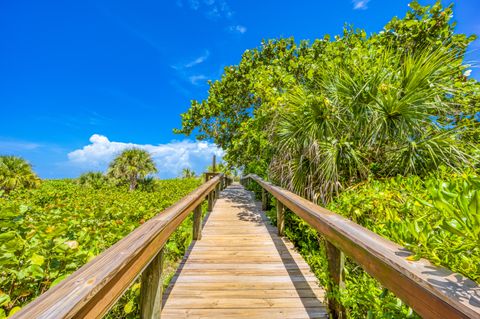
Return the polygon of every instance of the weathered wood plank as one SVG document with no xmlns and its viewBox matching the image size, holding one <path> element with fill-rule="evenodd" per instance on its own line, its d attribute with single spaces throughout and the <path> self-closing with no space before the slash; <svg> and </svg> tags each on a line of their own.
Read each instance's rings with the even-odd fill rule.
<svg viewBox="0 0 480 319">
<path fill-rule="evenodd" d="M 272 319 L 289 319 L 310 318 L 314 319 L 327 318 L 326 310 L 322 307 L 314 308 L 310 308 L 298 307 L 300 308 L 276 309 L 189 309 L 191 310 L 183 309 L 168 309 L 164 310 L 163 314 L 165 318 L 209 318 L 236 319 L 240 318 L 259 319 L 263 319 L 267 318 Z"/>
</svg>

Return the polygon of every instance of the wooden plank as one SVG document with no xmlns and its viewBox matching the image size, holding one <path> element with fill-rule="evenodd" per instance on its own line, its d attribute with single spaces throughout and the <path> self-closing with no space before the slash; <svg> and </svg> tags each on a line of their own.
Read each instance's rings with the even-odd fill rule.
<svg viewBox="0 0 480 319">
<path fill-rule="evenodd" d="M 220 318 L 225 319 L 236 319 L 240 318 L 259 319 L 263 319 L 267 318 L 272 319 L 289 319 L 310 318 L 314 319 L 327 318 L 325 308 L 320 307 L 314 308 L 310 308 L 298 307 L 300 308 L 276 309 L 169 309 L 165 309 L 162 314 L 163 318 L 201 318 L 205 319 L 209 318 L 216 319 Z"/>
<path fill-rule="evenodd" d="M 318 287 L 317 280 L 305 262 L 288 241 L 279 237 L 276 228 L 268 224 L 258 205 L 251 194 L 238 185 L 234 184 L 222 192 L 207 220 L 202 231 L 202 240 L 194 243 L 188 250 L 165 295 L 162 316 L 168 318 L 272 318 L 326 318 L 326 307 L 322 302 L 325 297 L 324 290 Z"/>
<path fill-rule="evenodd" d="M 182 283 L 177 285 L 175 282 L 172 282 L 173 287 L 166 290 L 171 291 L 179 286 L 192 290 L 198 290 L 202 291 L 209 290 L 223 291 L 228 290 L 237 290 L 241 289 L 256 290 L 271 290 L 298 289 L 320 289 L 315 283 L 304 281 L 294 283 L 290 282 L 275 282 L 277 283 L 265 282 L 260 283 L 258 282 L 230 282 L 226 283 L 224 282 L 208 283 L 202 282 Z"/>
<path fill-rule="evenodd" d="M 480 318 L 480 287 L 473 281 L 459 274 L 454 273 L 442 267 L 435 266 L 425 259 L 414 261 L 408 259 L 412 254 L 406 249 L 343 217 L 313 203 L 293 193 L 264 181 L 256 175 L 249 175 L 249 178 L 255 181 L 281 202 L 325 237 L 330 242 L 358 263 L 367 272 L 411 307 L 424 318 Z"/>
<path fill-rule="evenodd" d="M 242 308 L 246 309 L 259 308 L 298 308 L 303 307 L 307 308 L 324 306 L 316 297 L 312 298 L 265 298 L 265 296 L 261 296 L 254 298 L 235 298 L 231 297 L 215 298 L 192 298 L 188 296 L 180 296 L 177 298 L 169 298 L 166 302 L 165 309 L 173 308 L 180 309 L 226 309 L 233 308 L 237 309 Z"/>
<path fill-rule="evenodd" d="M 187 287 L 182 287 L 181 285 L 174 288 L 170 294 L 170 298 L 173 296 L 184 298 L 181 296 L 187 296 L 191 298 L 200 298 L 209 299 L 228 298 L 243 299 L 257 297 L 263 298 L 267 295 L 269 299 L 286 298 L 323 298 L 324 295 L 315 290 L 307 289 L 288 289 L 266 290 L 259 289 L 255 290 L 247 289 L 225 290 L 200 290 L 202 291 L 192 290 Z"/>
</svg>

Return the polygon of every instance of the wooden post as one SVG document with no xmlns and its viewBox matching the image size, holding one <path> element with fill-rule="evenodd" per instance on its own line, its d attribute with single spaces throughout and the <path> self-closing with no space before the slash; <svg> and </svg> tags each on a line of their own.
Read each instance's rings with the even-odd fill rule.
<svg viewBox="0 0 480 319">
<path fill-rule="evenodd" d="M 215 199 L 216 201 L 219 197 L 220 190 L 220 186 L 218 183 L 217 186 L 215 188 Z"/>
<path fill-rule="evenodd" d="M 212 212 L 213 208 L 213 192 L 215 191 L 211 191 L 208 195 L 207 198 L 208 196 L 208 206 L 207 210 L 208 212 Z"/>
<path fill-rule="evenodd" d="M 193 221 L 193 240 L 200 240 L 202 237 L 202 205 L 200 204 L 195 208 L 194 212 Z"/>
<path fill-rule="evenodd" d="M 285 219 L 285 207 L 277 198 L 276 202 L 277 218 L 277 224 L 278 234 L 279 236 L 283 236 L 284 235 Z"/>
<path fill-rule="evenodd" d="M 140 305 L 141 319 L 160 319 L 161 315 L 162 301 L 162 293 L 163 285 L 161 273 L 162 274 L 164 255 L 164 249 L 162 248 L 158 254 L 153 259 L 143 272 L 141 276 L 141 286 Z"/>
<path fill-rule="evenodd" d="M 215 173 L 216 171 L 216 155 L 213 155 L 212 164 L 212 172 Z"/>
<path fill-rule="evenodd" d="M 344 262 L 345 260 L 343 252 L 339 250 L 336 246 L 325 240 L 329 274 L 330 279 L 328 285 L 328 292 L 338 292 L 344 288 Z M 341 305 L 337 299 L 330 297 L 332 298 L 328 298 L 328 306 L 332 319 L 345 319 L 346 315 L 345 308 Z"/>
<path fill-rule="evenodd" d="M 267 209 L 268 203 L 267 205 L 268 199 L 268 195 L 267 191 L 263 188 L 262 189 L 262 198 L 261 196 L 262 202 L 262 210 L 264 211 L 268 210 Z"/>
</svg>

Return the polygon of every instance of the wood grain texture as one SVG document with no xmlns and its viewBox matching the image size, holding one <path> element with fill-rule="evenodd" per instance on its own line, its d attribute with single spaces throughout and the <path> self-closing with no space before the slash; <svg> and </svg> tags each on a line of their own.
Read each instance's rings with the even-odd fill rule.
<svg viewBox="0 0 480 319">
<path fill-rule="evenodd" d="M 193 222 L 193 240 L 200 240 L 202 237 L 202 206 L 201 204 L 196 207 L 194 211 Z"/>
<path fill-rule="evenodd" d="M 326 251 L 328 262 L 328 268 L 330 280 L 328 284 L 328 291 L 338 291 L 344 288 L 344 265 L 345 261 L 344 254 L 339 249 L 329 242 L 325 240 Z M 333 298 L 329 298 L 328 303 L 329 311 L 331 315 L 332 319 L 345 319 L 347 318 L 345 309 L 342 305 L 337 299 Z"/>
<path fill-rule="evenodd" d="M 159 252 L 169 237 L 186 218 L 220 182 L 221 176 L 215 176 L 175 204 L 151 219 L 75 272 L 66 279 L 39 297 L 15 314 L 12 318 L 32 319 L 40 318 L 44 319 L 75 318 L 98 318 L 108 311 L 123 293 Z"/>
<path fill-rule="evenodd" d="M 140 311 L 141 319 L 161 319 L 162 297 L 162 288 L 163 290 L 162 274 L 164 258 L 164 249 L 162 249 L 142 273 L 141 278 L 140 307 Z"/>
<path fill-rule="evenodd" d="M 279 237 L 284 235 L 285 221 L 285 208 L 283 204 L 279 201 L 276 202 L 277 220 L 277 227 Z"/>
<path fill-rule="evenodd" d="M 247 178 L 253 180 L 259 184 L 288 208 L 323 235 L 327 240 L 354 260 L 367 272 L 411 307 L 424 318 L 480 318 L 480 287 L 474 282 L 459 274 L 453 273 L 445 268 L 436 266 L 424 259 L 413 261 L 407 259 L 411 254 L 408 250 L 339 215 L 317 205 L 293 193 L 264 181 L 256 175 L 248 175 Z"/>
<path fill-rule="evenodd" d="M 261 211 L 261 203 L 254 202 L 253 195 L 238 184 L 233 184 L 222 192 L 212 211 L 205 220 L 202 240 L 193 242 L 164 296 L 163 319 L 168 318 L 327 318 L 326 308 L 323 302 L 325 295 L 324 290 L 318 287 L 317 280 L 299 254 L 294 251 L 292 244 L 278 236 L 276 228 L 270 225 Z"/>
</svg>

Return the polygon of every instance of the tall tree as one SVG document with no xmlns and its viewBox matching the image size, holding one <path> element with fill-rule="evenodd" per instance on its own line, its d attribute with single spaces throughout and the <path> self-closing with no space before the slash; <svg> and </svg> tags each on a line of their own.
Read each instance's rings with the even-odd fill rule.
<svg viewBox="0 0 480 319">
<path fill-rule="evenodd" d="M 0 156 L 0 189 L 8 193 L 14 189 L 23 188 L 32 188 L 40 186 L 40 180 L 36 174 L 34 173 L 30 164 L 22 158 L 14 156 Z"/>
<path fill-rule="evenodd" d="M 393 18 L 381 32 L 367 36 L 363 30 L 346 27 L 342 35 L 331 38 L 327 35 L 311 43 L 286 39 L 263 41 L 259 48 L 245 51 L 239 64 L 226 68 L 221 79 L 211 83 L 208 98 L 203 101 L 193 101 L 191 107 L 182 117 L 182 127 L 177 133 L 189 134 L 196 132 L 199 139 L 210 138 L 226 151 L 224 158 L 230 165 L 241 167 L 244 173 L 253 172 L 280 181 L 291 180 L 284 185 L 293 190 L 308 190 L 306 180 L 291 181 L 294 165 L 320 172 L 327 163 L 318 161 L 328 150 L 319 151 L 319 147 L 330 145 L 330 168 L 334 168 L 333 162 L 347 168 L 348 174 L 331 169 L 321 186 L 312 184 L 311 199 L 321 200 L 336 192 L 341 186 L 375 173 L 380 175 L 422 173 L 435 168 L 443 162 L 453 167 L 467 161 L 459 147 L 458 138 L 476 138 L 467 130 L 447 131 L 450 126 L 461 127 L 465 121 L 462 115 L 478 112 L 478 82 L 468 77 L 468 65 L 464 64 L 464 54 L 468 45 L 475 37 L 454 33 L 452 6 L 444 7 L 438 2 L 432 6 L 421 6 L 415 1 L 410 4 L 411 9 L 403 19 Z M 311 133 L 319 135 L 316 141 L 302 139 Z M 294 149 L 293 142 L 305 150 Z M 312 157 L 303 156 L 308 149 Z M 306 174 L 313 180 L 319 176 Z M 361 132 L 349 132 L 362 127 Z M 299 145 L 306 140 L 308 145 Z M 317 159 L 315 166 L 311 159 Z M 288 134 L 288 129 L 296 130 Z"/>
<path fill-rule="evenodd" d="M 195 173 L 192 169 L 188 168 L 184 168 L 182 171 L 182 178 L 191 178 L 195 177 Z"/>
<path fill-rule="evenodd" d="M 157 172 L 157 169 L 153 160 L 148 152 L 144 150 L 135 148 L 125 150 L 120 154 L 110 163 L 107 175 L 108 176 L 121 181 L 128 182 L 130 191 L 136 190 L 139 180 L 144 179 L 147 175 L 152 174 Z"/>
</svg>

